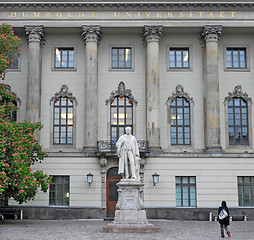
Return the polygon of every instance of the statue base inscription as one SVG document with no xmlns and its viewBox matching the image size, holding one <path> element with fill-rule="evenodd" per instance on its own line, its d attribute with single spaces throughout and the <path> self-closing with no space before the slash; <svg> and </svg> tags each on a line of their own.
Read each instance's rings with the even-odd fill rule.
<svg viewBox="0 0 254 240">
<path fill-rule="evenodd" d="M 148 222 L 146 216 L 146 211 L 144 210 L 143 197 L 143 186 L 145 185 L 136 179 L 122 179 L 118 184 L 118 201 L 116 205 L 115 217 L 113 223 L 109 224 L 103 228 L 103 232 L 140 232 L 138 233 L 145 232 L 157 232 L 161 229 L 158 227 L 156 227 Z"/>
</svg>

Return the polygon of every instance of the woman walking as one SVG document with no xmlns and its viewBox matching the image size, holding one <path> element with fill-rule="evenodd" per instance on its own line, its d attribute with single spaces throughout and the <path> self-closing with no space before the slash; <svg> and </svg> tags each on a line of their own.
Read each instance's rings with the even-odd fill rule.
<svg viewBox="0 0 254 240">
<path fill-rule="evenodd" d="M 227 234 L 229 238 L 231 235 L 228 229 L 228 225 L 230 224 L 229 221 L 229 210 L 227 206 L 226 201 L 222 201 L 221 205 L 218 210 L 218 215 L 220 227 L 221 233 L 221 237 L 224 238 L 224 227 Z"/>
</svg>

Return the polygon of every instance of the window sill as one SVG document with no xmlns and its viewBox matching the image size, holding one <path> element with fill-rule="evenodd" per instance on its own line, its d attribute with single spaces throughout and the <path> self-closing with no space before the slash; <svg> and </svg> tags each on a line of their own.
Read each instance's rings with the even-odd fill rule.
<svg viewBox="0 0 254 240">
<path fill-rule="evenodd" d="M 129 69 L 116 69 L 110 68 L 109 71 L 112 72 L 134 72 L 134 69 L 133 68 Z"/>
<path fill-rule="evenodd" d="M 77 68 L 52 68 L 51 71 L 57 71 L 55 72 L 59 71 L 61 72 L 64 71 L 77 71 Z"/>
<path fill-rule="evenodd" d="M 229 69 L 225 68 L 224 71 L 227 72 L 250 72 L 250 69 L 249 68 L 241 69 L 237 68 L 233 69 Z"/>
<path fill-rule="evenodd" d="M 170 72 L 191 72 L 194 70 L 191 68 L 168 68 L 167 71 Z"/>
</svg>

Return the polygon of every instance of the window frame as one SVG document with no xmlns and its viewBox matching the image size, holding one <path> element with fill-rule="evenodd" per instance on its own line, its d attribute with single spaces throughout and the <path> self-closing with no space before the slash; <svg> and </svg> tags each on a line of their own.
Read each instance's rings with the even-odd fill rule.
<svg viewBox="0 0 254 240">
<path fill-rule="evenodd" d="M 124 128 L 128 126 L 132 128 L 132 135 L 133 133 L 133 104 L 127 96 L 117 96 L 114 98 L 114 102 L 117 98 L 117 105 L 112 105 L 113 102 L 110 103 L 110 141 L 115 142 L 118 140 L 121 135 L 125 134 L 125 130 L 124 129 L 123 134 L 120 135 L 119 131 L 119 127 L 120 128 L 126 129 Z M 128 118 L 124 117 L 124 123 L 123 125 L 119 125 L 119 108 L 124 108 L 124 114 L 126 117 L 127 113 L 127 109 L 131 109 L 131 120 L 132 124 L 128 124 L 126 123 L 127 119 Z M 112 124 L 112 108 L 115 109 L 117 109 L 117 123 L 116 125 Z M 116 128 L 116 141 L 113 140 L 112 137 L 112 132 L 113 128 Z M 120 97 L 124 98 L 124 105 L 119 105 L 119 98 L 122 98 Z M 130 105 L 126 105 L 126 101 L 128 101 L 132 104 Z"/>
<path fill-rule="evenodd" d="M 20 55 L 18 57 L 17 55 L 18 63 L 18 67 L 16 68 L 9 68 L 8 67 L 7 72 L 21 72 L 21 64 L 22 54 L 20 51 Z M 22 51 L 22 46 L 20 46 L 21 51 Z"/>
<path fill-rule="evenodd" d="M 250 49 L 249 45 L 237 44 L 234 44 L 230 45 L 223 45 L 224 53 L 224 71 L 227 72 L 249 72 L 250 70 Z M 237 50 L 241 49 L 245 49 L 245 61 L 246 67 L 244 68 L 228 68 L 227 65 L 227 50 L 230 49 L 234 50 L 233 49 Z M 233 62 L 232 63 L 233 65 Z"/>
<path fill-rule="evenodd" d="M 192 65 L 193 59 L 193 54 L 192 45 L 188 44 L 167 44 L 166 47 L 166 55 L 167 71 L 172 72 L 177 71 L 181 72 L 182 71 L 193 71 L 193 63 Z M 187 68 L 182 67 L 180 68 L 174 67 L 176 68 L 171 68 L 170 65 L 170 49 L 188 49 L 189 58 L 188 56 L 189 62 L 189 67 Z"/>
<path fill-rule="evenodd" d="M 194 114 L 194 99 L 188 95 L 190 94 L 186 92 L 185 93 L 183 86 L 181 85 L 177 85 L 175 89 L 175 92 L 172 92 L 172 95 L 168 97 L 166 104 L 167 106 L 167 139 L 168 143 L 167 145 L 168 151 L 176 152 L 191 151 L 189 152 L 195 151 L 194 131 L 195 127 Z M 171 117 L 170 119 L 171 113 L 171 103 L 178 97 L 183 97 L 189 103 L 190 119 L 190 144 L 186 145 L 180 144 L 182 145 L 172 145 L 171 142 Z"/>
<path fill-rule="evenodd" d="M 60 91 L 56 92 L 51 98 L 49 102 L 50 108 L 50 135 L 49 133 L 50 141 L 50 148 L 53 148 L 57 150 L 61 151 L 64 149 L 62 148 L 70 150 L 71 148 L 74 152 L 76 149 L 76 127 L 77 129 L 76 122 L 77 107 L 78 103 L 77 100 L 75 96 L 74 97 L 71 91 L 70 93 L 68 86 L 66 85 L 62 85 Z M 63 96 L 68 97 L 71 99 L 73 106 L 73 143 L 71 144 L 54 144 L 54 104 L 56 100 Z"/>
<path fill-rule="evenodd" d="M 77 45 L 65 45 L 60 44 L 52 46 L 52 66 L 51 70 L 54 71 L 77 71 L 77 56 L 78 52 L 77 49 Z M 73 48 L 74 52 L 74 66 L 72 67 L 56 67 L 55 64 L 56 61 L 55 60 L 56 54 L 55 56 L 56 50 L 57 49 L 59 48 L 60 49 L 68 49 Z"/>
<path fill-rule="evenodd" d="M 176 207 L 185 207 L 189 208 L 194 207 L 194 208 L 197 207 L 197 185 L 196 176 L 175 176 L 175 184 L 176 202 Z M 183 206 L 183 187 L 186 186 L 188 187 L 188 206 Z M 195 187 L 195 206 L 191 206 L 191 196 L 190 187 L 193 186 Z M 180 186 L 181 188 L 181 205 L 177 205 L 177 186 Z M 188 183 L 183 183 L 183 178 L 188 178 Z M 196 179 L 195 180 L 195 183 L 191 183 L 190 180 L 192 178 Z M 177 178 L 180 178 L 180 183 L 177 183 Z"/>
<path fill-rule="evenodd" d="M 131 72 L 135 71 L 135 67 L 134 69 L 135 64 L 134 59 L 135 61 L 134 54 L 135 54 L 134 45 L 128 44 L 112 44 L 110 45 L 109 46 L 109 71 L 118 72 Z M 125 49 L 130 48 L 131 50 L 131 67 L 129 68 L 113 68 L 112 65 L 112 49 L 115 48 L 120 49 L 124 48 Z"/>
<path fill-rule="evenodd" d="M 73 134 L 74 124 L 74 108 L 73 103 L 69 97 L 62 96 L 54 102 L 53 112 L 54 110 L 53 117 L 53 144 L 56 145 L 65 145 L 63 146 L 69 145 L 73 145 Z M 66 130 L 66 141 L 65 143 L 61 143 L 62 134 L 61 129 L 64 127 Z M 66 117 L 66 124 L 62 124 L 61 122 L 62 118 L 61 117 L 62 109 L 65 109 Z M 55 128 L 59 128 L 59 143 L 55 143 Z M 68 143 L 68 131 L 69 127 L 72 127 L 72 133 L 71 131 L 72 139 L 72 143 Z M 59 124 L 55 124 L 55 121 L 56 109 L 59 109 Z M 68 124 L 69 117 L 68 119 L 69 108 L 70 109 L 72 109 L 71 114 L 72 112 L 72 124 Z M 61 105 L 62 99 L 66 98 L 66 105 Z M 58 106 L 56 105 L 56 101 L 60 101 Z M 70 105 L 68 105 L 69 100 L 72 104 Z"/>
<path fill-rule="evenodd" d="M 52 181 L 50 182 L 49 193 L 49 206 L 70 206 L 70 176 L 66 175 L 61 176 L 59 175 L 52 175 Z M 62 188 L 62 204 L 56 204 L 57 200 L 57 185 L 60 185 L 56 183 L 58 182 L 56 181 L 53 182 L 54 177 L 55 178 L 61 178 Z M 66 192 L 66 198 L 68 198 L 68 204 L 66 205 L 64 204 L 65 200 L 65 187 L 67 184 L 69 192 Z M 51 193 L 55 193 L 55 199 L 53 204 L 52 205 Z M 52 190 L 52 187 L 50 187 L 54 185 L 54 190 Z M 65 180 L 68 179 L 68 181 L 66 184 Z M 69 193 L 69 198 L 68 196 Z"/>
<path fill-rule="evenodd" d="M 169 114 L 171 115 L 167 116 L 170 118 L 170 142 L 171 146 L 190 146 L 191 144 L 191 115 L 190 102 L 187 101 L 185 97 L 183 97 L 177 96 L 170 104 L 170 110 Z M 182 127 L 183 129 L 183 143 L 181 144 L 180 145 L 179 140 L 182 138 L 178 138 L 178 128 L 179 128 Z M 176 142 L 174 145 L 172 142 L 172 128 L 175 127 L 176 129 Z M 187 144 L 185 143 L 187 139 L 186 137 L 185 139 L 185 128 L 186 128 L 188 127 L 190 131 L 189 132 L 190 137 L 189 138 L 189 144 Z M 188 114 L 189 116 L 189 125 L 185 125 L 185 109 L 189 108 L 188 109 L 189 113 Z M 180 114 L 178 110 L 178 109 L 182 109 L 182 119 L 183 123 L 182 125 L 178 124 L 178 115 Z M 176 122 L 173 126 L 172 121 L 172 114 L 175 114 L 175 122 Z M 182 105 L 180 106 L 178 106 L 178 99 L 181 99 L 182 103 Z M 175 113 L 172 113 L 172 109 L 175 109 Z M 187 102 L 188 106 L 185 105 L 184 102 Z M 173 102 L 175 102 L 175 106 L 172 105 Z"/>
<path fill-rule="evenodd" d="M 237 179 L 238 195 L 238 206 L 241 207 L 254 207 L 254 176 L 238 176 Z M 249 187 L 250 195 L 250 199 L 251 205 L 249 206 L 247 206 L 243 203 L 245 203 L 245 187 Z M 247 179 L 248 177 L 250 181 L 249 183 L 245 183 L 245 181 L 243 180 Z M 242 195 L 238 194 L 240 193 L 240 187 L 242 187 Z M 242 178 L 242 183 L 239 183 L 239 179 Z M 241 203 L 240 196 L 242 196 L 242 206 Z M 252 190 L 253 188 L 253 192 Z"/>
<path fill-rule="evenodd" d="M 233 143 L 233 145 L 230 141 L 230 136 L 229 139 L 229 145 L 234 146 L 239 145 L 244 146 L 248 146 L 249 144 L 249 138 L 248 125 L 249 127 L 248 118 L 248 114 L 249 116 L 248 109 L 248 104 L 243 98 L 239 97 L 240 98 L 234 97 L 228 101 L 228 113 L 230 108 L 231 109 L 232 109 L 233 120 L 233 124 L 231 125 L 230 126 L 229 121 L 232 119 L 229 119 L 229 112 L 228 115 L 228 129 L 231 128 L 235 129 L 234 130 L 234 133 L 233 138 L 237 137 L 235 132 L 236 128 L 240 128 L 242 134 L 242 128 L 247 128 L 247 144 L 242 144 L 240 139 L 240 143 Z M 243 114 L 243 109 L 246 109 L 246 118 L 247 124 L 245 125 L 242 124 L 242 119 L 244 112 Z M 240 119 L 239 118 L 240 124 L 237 124 L 235 123 L 237 119 L 235 117 L 236 113 L 236 109 L 239 109 Z M 239 99 L 239 106 L 235 105 L 235 99 Z M 229 104 L 230 101 L 233 101 L 232 106 L 232 108 Z M 246 106 L 242 105 L 242 101 L 245 102 Z M 243 136 L 239 137 L 242 138 L 242 137 Z M 229 135 L 229 130 L 228 133 Z"/>
<path fill-rule="evenodd" d="M 252 129 L 252 101 L 251 99 L 246 92 L 242 92 L 242 88 L 241 85 L 237 85 L 234 89 L 234 91 L 233 92 L 229 92 L 229 96 L 225 97 L 224 103 L 225 123 L 225 136 L 226 148 L 227 152 L 237 152 L 241 151 L 246 152 L 251 151 L 253 142 Z M 229 144 L 229 134 L 228 109 L 228 105 L 229 101 L 234 97 L 243 98 L 247 104 L 247 110 L 248 114 L 247 118 L 248 126 L 248 145 L 233 145 Z"/>
</svg>

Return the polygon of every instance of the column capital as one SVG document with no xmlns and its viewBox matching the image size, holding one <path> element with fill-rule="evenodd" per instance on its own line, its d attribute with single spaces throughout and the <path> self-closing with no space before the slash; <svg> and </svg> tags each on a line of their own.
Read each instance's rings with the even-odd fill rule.
<svg viewBox="0 0 254 240">
<path fill-rule="evenodd" d="M 149 42 L 159 42 L 163 34 L 162 32 L 163 30 L 163 26 L 159 25 L 161 26 L 150 26 L 146 25 L 145 27 L 144 25 L 144 29 L 142 33 L 144 44 L 147 44 Z"/>
<path fill-rule="evenodd" d="M 200 33 L 200 36 L 202 37 L 199 37 L 200 41 L 203 37 L 203 42 L 207 43 L 209 41 L 216 41 L 218 42 L 220 38 L 220 36 L 222 32 L 222 25 L 205 25 L 203 30 L 204 31 Z M 202 45 L 202 40 L 201 43 Z"/>
<path fill-rule="evenodd" d="M 36 25 L 38 26 L 34 25 L 30 26 L 26 25 L 25 28 L 25 33 L 27 36 L 28 43 L 29 42 L 37 42 L 41 43 L 45 40 L 46 36 L 42 25 Z"/>
<path fill-rule="evenodd" d="M 101 33 L 100 26 L 98 25 L 83 25 L 82 28 L 82 36 L 85 42 L 89 42 L 90 41 L 94 42 L 94 41 L 96 42 L 100 41 L 101 37 Z"/>
</svg>

